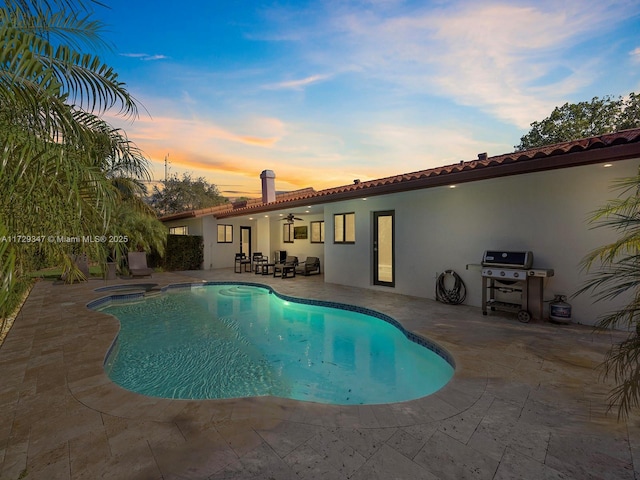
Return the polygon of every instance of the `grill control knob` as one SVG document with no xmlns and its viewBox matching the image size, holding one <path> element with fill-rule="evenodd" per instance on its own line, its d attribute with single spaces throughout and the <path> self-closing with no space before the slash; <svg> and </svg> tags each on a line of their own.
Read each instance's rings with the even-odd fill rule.
<svg viewBox="0 0 640 480">
<path fill-rule="evenodd" d="M 519 273 L 518 272 L 514 272 L 514 278 L 518 278 L 519 277 Z"/>
<path fill-rule="evenodd" d="M 501 270 L 500 275 L 504 277 L 505 276 L 505 272 L 503 270 L 502 272 Z"/>
<path fill-rule="evenodd" d="M 490 276 L 494 273 L 490 270 L 488 270 L 487 273 L 488 276 Z"/>
</svg>

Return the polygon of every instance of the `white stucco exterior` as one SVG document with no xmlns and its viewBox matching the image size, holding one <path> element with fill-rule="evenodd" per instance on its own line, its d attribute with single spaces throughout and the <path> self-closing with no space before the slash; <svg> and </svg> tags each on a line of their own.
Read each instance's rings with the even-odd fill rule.
<svg viewBox="0 0 640 480">
<path fill-rule="evenodd" d="M 440 187 L 330 204 L 324 206 L 328 232 L 332 232 L 333 213 L 356 212 L 356 244 L 346 245 L 327 242 L 325 246 L 325 281 L 366 288 L 391 289 L 372 285 L 372 212 L 379 210 L 395 210 L 396 285 L 391 290 L 403 294 L 435 298 L 436 278 L 445 270 L 452 269 L 461 276 L 467 288 L 466 304 L 480 306 L 482 293 L 479 267 L 467 265 L 480 264 L 484 250 L 530 251 L 534 252 L 534 268 L 554 268 L 554 276 L 545 280 L 545 300 L 552 300 L 555 294 L 573 295 L 586 278 L 580 267 L 581 259 L 591 250 L 613 240 L 616 233 L 606 229 L 591 229 L 587 222 L 590 213 L 617 195 L 610 188 L 614 179 L 636 175 L 638 169 L 638 160 L 615 162 L 611 168 L 593 165 L 485 180 L 458 185 L 454 188 Z M 589 296 L 568 299 L 573 306 L 573 321 L 594 325 L 598 315 L 612 309 L 612 304 L 593 305 Z"/>
<path fill-rule="evenodd" d="M 484 250 L 533 251 L 535 268 L 551 268 L 556 274 L 544 280 L 545 300 L 552 300 L 555 294 L 567 295 L 573 307 L 573 322 L 595 324 L 599 315 L 622 304 L 593 304 L 588 295 L 571 297 L 587 278 L 580 265 L 584 256 L 593 249 L 614 240 L 616 233 L 604 228 L 594 229 L 588 222 L 589 214 L 619 194 L 610 188 L 615 179 L 637 175 L 640 159 L 614 161 L 611 167 L 605 168 L 602 163 L 473 181 L 454 186 L 443 186 L 314 205 L 295 226 L 310 226 L 311 221 L 324 221 L 325 243 L 311 243 L 310 238 L 283 243 L 283 215 L 292 211 L 284 205 L 280 211 L 218 219 L 211 215 L 167 222 L 168 226 L 189 225 L 189 234 L 202 234 L 204 241 L 204 269 L 232 268 L 235 253 L 239 251 L 240 226 L 251 227 L 252 252 L 259 251 L 273 259 L 274 250 L 285 250 L 302 261 L 308 256 L 319 257 L 326 282 L 387 291 L 434 299 L 438 275 L 446 270 L 453 269 L 465 282 L 467 293 L 465 305 L 481 306 L 482 295 L 480 265 Z M 395 285 L 391 287 L 373 285 L 373 214 L 378 211 L 394 211 L 395 220 Z M 352 244 L 333 243 L 333 215 L 354 212 L 356 220 L 356 241 Z M 233 225 L 234 243 L 216 243 L 217 224 Z"/>
</svg>

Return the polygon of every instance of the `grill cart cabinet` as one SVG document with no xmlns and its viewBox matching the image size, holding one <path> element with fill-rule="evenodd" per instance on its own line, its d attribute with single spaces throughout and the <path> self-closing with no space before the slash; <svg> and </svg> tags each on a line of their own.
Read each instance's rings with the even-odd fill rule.
<svg viewBox="0 0 640 480">
<path fill-rule="evenodd" d="M 514 252 L 486 251 L 483 257 L 482 267 L 482 309 L 483 315 L 487 315 L 488 309 L 492 311 L 499 310 L 517 311 L 519 320 L 525 323 L 529 322 L 531 318 L 542 319 L 544 304 L 544 278 L 554 276 L 554 271 L 550 269 L 532 269 L 533 257 L 532 252 Z M 510 300 L 498 300 L 496 294 L 500 292 L 509 296 Z"/>
</svg>

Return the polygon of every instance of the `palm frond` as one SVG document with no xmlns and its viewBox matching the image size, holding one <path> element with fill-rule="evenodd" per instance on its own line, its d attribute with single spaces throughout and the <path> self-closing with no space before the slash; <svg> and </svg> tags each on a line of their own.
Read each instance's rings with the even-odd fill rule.
<svg viewBox="0 0 640 480">
<path fill-rule="evenodd" d="M 633 332 L 628 339 L 613 347 L 608 353 L 605 361 L 602 366 L 604 370 L 605 377 L 612 377 L 616 385 L 609 394 L 609 409 L 617 408 L 618 414 L 618 419 L 625 418 L 632 410 L 640 407 L 640 337 L 637 332 Z"/>
<path fill-rule="evenodd" d="M 610 392 L 609 401 L 609 409 L 617 409 L 619 419 L 627 416 L 631 410 L 640 407 L 640 197 L 640 174 L 632 177 L 617 180 L 611 187 L 620 192 L 618 198 L 612 200 L 591 214 L 589 221 L 593 228 L 605 228 L 616 232 L 618 237 L 615 241 L 597 248 L 586 254 L 581 263 L 583 271 L 588 274 L 588 278 L 573 296 L 591 294 L 594 302 L 607 302 L 628 296 L 627 304 L 598 318 L 597 329 L 623 328 L 632 332 L 627 340 L 611 347 L 602 365 L 605 378 L 612 377 L 616 385 Z"/>
<path fill-rule="evenodd" d="M 97 55 L 83 54 L 67 45 L 63 44 L 56 46 L 51 43 L 48 36 L 42 37 L 30 31 L 23 31 L 12 23 L 7 23 L 0 20 L 0 41 L 5 47 L 0 52 L 0 64 L 4 65 L 2 72 L 4 78 L 0 79 L 0 84 L 20 86 L 21 96 L 32 102 L 43 97 L 58 96 L 89 110 L 101 113 L 118 106 L 120 114 L 129 115 L 135 118 L 137 114 L 137 105 L 112 67 L 101 62 Z"/>
</svg>

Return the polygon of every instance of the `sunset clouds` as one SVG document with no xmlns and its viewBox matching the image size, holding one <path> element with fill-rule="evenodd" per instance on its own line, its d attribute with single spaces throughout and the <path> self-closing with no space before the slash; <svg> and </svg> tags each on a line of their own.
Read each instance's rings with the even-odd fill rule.
<svg viewBox="0 0 640 480">
<path fill-rule="evenodd" d="M 556 105 L 608 95 L 621 95 L 640 90 L 640 55 L 637 41 L 639 5 L 636 1 L 597 2 L 592 0 L 539 1 L 357 2 L 322 1 L 312 2 L 264 3 L 255 8 L 201 2 L 197 8 L 179 13 L 171 31 L 154 28 L 173 10 L 158 3 L 151 12 L 130 2 L 113 0 L 113 17 L 104 20 L 115 29 L 113 41 L 121 52 L 162 52 L 158 53 L 117 53 L 110 61 L 146 110 L 135 123 L 121 125 L 154 162 L 161 177 L 164 156 L 169 155 L 172 171 L 205 175 L 223 191 L 258 195 L 260 170 L 274 169 L 279 191 L 313 186 L 317 189 L 428 168 L 476 158 L 477 153 L 501 154 L 511 151 L 532 122 L 546 117 Z M 130 34 L 133 23 L 139 25 L 135 35 Z"/>
</svg>

